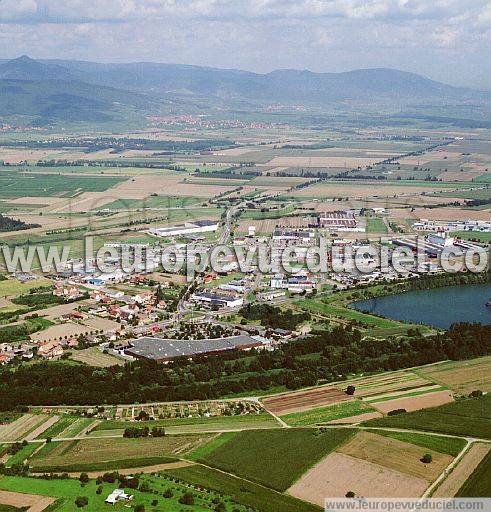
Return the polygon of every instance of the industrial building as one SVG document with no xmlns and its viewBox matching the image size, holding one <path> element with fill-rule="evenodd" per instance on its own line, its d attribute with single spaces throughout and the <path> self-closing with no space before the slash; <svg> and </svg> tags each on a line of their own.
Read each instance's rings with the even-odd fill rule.
<svg viewBox="0 0 491 512">
<path fill-rule="evenodd" d="M 264 340 L 258 337 L 253 337 L 244 335 L 214 339 L 192 340 L 185 340 L 167 339 L 156 337 L 144 337 L 130 341 L 129 347 L 125 349 L 125 354 L 140 359 L 150 359 L 159 362 L 167 362 L 180 357 L 192 358 L 197 355 L 208 355 L 221 353 L 236 349 L 241 350 L 249 350 L 253 348 L 259 348 L 264 346 Z"/>
<path fill-rule="evenodd" d="M 191 222 L 187 222 L 183 224 L 159 228 L 151 228 L 147 231 L 152 235 L 162 237 L 167 237 L 183 235 L 218 231 L 219 224 L 218 221 L 206 220 L 199 220 Z"/>
</svg>

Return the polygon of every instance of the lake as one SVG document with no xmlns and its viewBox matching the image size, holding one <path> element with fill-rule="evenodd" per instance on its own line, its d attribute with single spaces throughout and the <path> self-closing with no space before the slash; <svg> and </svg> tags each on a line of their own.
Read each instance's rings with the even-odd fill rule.
<svg viewBox="0 0 491 512">
<path fill-rule="evenodd" d="M 451 286 L 426 290 L 409 291 L 404 293 L 354 302 L 349 306 L 360 311 L 365 311 L 396 320 L 425 324 L 440 328 L 448 328 L 452 323 L 461 322 L 479 322 L 483 324 L 491 324 L 491 307 L 486 307 L 485 303 L 491 299 L 491 284 L 478 284 L 474 285 Z"/>
</svg>

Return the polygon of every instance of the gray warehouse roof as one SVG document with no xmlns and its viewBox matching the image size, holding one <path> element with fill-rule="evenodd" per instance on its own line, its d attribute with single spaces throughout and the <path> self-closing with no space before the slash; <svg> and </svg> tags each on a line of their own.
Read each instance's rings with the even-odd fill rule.
<svg viewBox="0 0 491 512">
<path fill-rule="evenodd" d="M 262 345 L 259 341 L 249 336 L 244 335 L 215 339 L 193 340 L 185 340 L 167 339 L 155 337 L 144 337 L 130 341 L 131 347 L 125 350 L 127 354 L 137 357 L 158 360 L 168 360 L 179 357 L 190 357 L 194 355 L 225 351 L 237 348 L 238 349 Z"/>
</svg>

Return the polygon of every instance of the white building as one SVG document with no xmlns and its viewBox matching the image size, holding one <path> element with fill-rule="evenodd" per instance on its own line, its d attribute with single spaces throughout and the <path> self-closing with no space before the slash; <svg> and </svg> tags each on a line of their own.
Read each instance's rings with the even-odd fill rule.
<svg viewBox="0 0 491 512">
<path fill-rule="evenodd" d="M 199 220 L 197 221 L 189 222 L 179 225 L 157 228 L 151 228 L 147 231 L 152 235 L 162 237 L 168 237 L 191 234 L 210 232 L 218 231 L 219 224 L 218 221 L 204 220 Z"/>
</svg>

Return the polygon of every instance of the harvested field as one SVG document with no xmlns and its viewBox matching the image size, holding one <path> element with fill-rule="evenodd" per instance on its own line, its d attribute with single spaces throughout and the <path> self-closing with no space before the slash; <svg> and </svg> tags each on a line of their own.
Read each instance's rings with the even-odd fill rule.
<svg viewBox="0 0 491 512">
<path fill-rule="evenodd" d="M 59 416 L 52 416 L 45 421 L 40 425 L 30 432 L 29 433 L 25 438 L 26 441 L 31 441 L 39 437 L 48 429 L 60 420 Z"/>
<path fill-rule="evenodd" d="M 457 465 L 432 495 L 434 497 L 455 497 L 459 491 L 480 463 L 489 452 L 491 448 L 489 444 L 479 443 L 474 443 L 466 453 Z"/>
<path fill-rule="evenodd" d="M 476 220 L 491 221 L 491 209 L 485 210 L 479 210 L 461 209 L 453 207 L 441 207 L 443 208 L 426 209 L 420 208 L 416 208 L 411 214 L 412 217 L 420 219 L 437 220 L 449 221 L 458 220 Z M 403 210 L 403 218 L 407 217 L 407 210 Z M 395 210 L 391 213 L 394 214 Z"/>
<path fill-rule="evenodd" d="M 29 507 L 26 512 L 41 512 L 50 505 L 55 502 L 55 498 L 38 495 L 21 493 L 0 490 L 0 504 L 13 506 L 18 508 Z"/>
<path fill-rule="evenodd" d="M 262 401 L 265 407 L 276 415 L 280 415 L 303 411 L 344 401 L 353 400 L 353 398 L 337 388 L 331 387 L 321 387 L 321 388 L 275 396 L 276 397 L 267 398 Z"/>
<path fill-rule="evenodd" d="M 403 473 L 416 477 L 424 479 L 430 482 L 434 481 L 450 463 L 453 459 L 451 456 L 395 439 L 364 431 L 357 434 L 353 439 L 338 449 L 338 452 L 370 462 Z M 420 459 L 426 453 L 432 454 L 433 460 L 430 464 L 423 464 Z"/>
<path fill-rule="evenodd" d="M 336 421 L 343 423 L 351 423 L 346 419 L 362 416 L 358 421 L 364 421 L 363 416 L 368 414 L 367 419 L 381 416 L 380 412 L 375 411 L 368 405 L 358 400 L 350 400 L 332 404 L 324 407 L 317 407 L 306 411 L 287 414 L 282 416 L 283 421 L 293 426 L 303 426 L 329 423 Z"/>
<path fill-rule="evenodd" d="M 386 414 L 391 411 L 397 409 L 404 409 L 408 412 L 414 411 L 427 408 L 434 407 L 448 403 L 453 402 L 454 400 L 451 392 L 447 391 L 439 391 L 432 393 L 428 393 L 416 396 L 401 398 L 379 402 L 371 402 L 371 405 L 383 413 Z"/>
<path fill-rule="evenodd" d="M 481 390 L 485 392 L 491 392 L 491 380 L 489 376 L 491 375 L 491 356 L 467 361 L 461 361 L 455 362 L 451 361 L 418 370 L 418 374 L 424 377 L 446 386 L 454 391 L 466 394 L 476 390 Z"/>
<path fill-rule="evenodd" d="M 357 496 L 370 497 L 418 497 L 422 495 L 428 486 L 428 482 L 424 479 L 415 477 L 396 471 L 341 453 L 334 452 L 326 457 L 319 463 L 306 473 L 287 490 L 288 494 L 303 500 L 323 506 L 326 497 L 344 497 L 348 491 L 354 491 Z"/>
<path fill-rule="evenodd" d="M 48 417 L 47 415 L 24 414 L 22 417 L 9 424 L 0 426 L 0 441 L 16 441 L 21 440 L 28 434 L 46 421 Z"/>
<path fill-rule="evenodd" d="M 83 350 L 77 350 L 72 352 L 71 359 L 92 366 L 96 367 L 105 368 L 117 365 L 122 365 L 126 362 L 124 360 L 108 354 L 104 354 L 99 348 L 95 347 L 91 347 Z"/>
<path fill-rule="evenodd" d="M 65 336 L 76 336 L 80 334 L 89 334 L 92 329 L 86 326 L 70 322 L 65 322 L 67 323 L 53 325 L 41 331 L 36 332 L 30 335 L 30 339 L 36 342 L 46 342 L 52 340 L 58 339 Z"/>
</svg>

